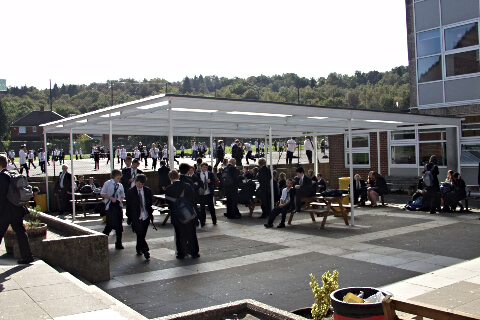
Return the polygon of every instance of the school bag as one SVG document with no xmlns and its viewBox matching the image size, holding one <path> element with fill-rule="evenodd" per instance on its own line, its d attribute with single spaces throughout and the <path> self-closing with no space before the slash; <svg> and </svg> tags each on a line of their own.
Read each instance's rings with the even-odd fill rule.
<svg viewBox="0 0 480 320">
<path fill-rule="evenodd" d="M 14 170 L 6 171 L 5 170 L 5 174 L 9 176 L 10 183 L 8 189 L 7 198 L 10 203 L 16 206 L 25 206 L 30 200 L 33 196 L 32 187 L 28 183 L 26 177 L 20 174 Z"/>
<path fill-rule="evenodd" d="M 234 180 L 232 174 L 230 173 L 230 169 L 232 168 L 225 168 L 225 169 L 222 174 L 221 179 L 221 180 L 223 187 L 226 187 L 234 185 Z"/>
<path fill-rule="evenodd" d="M 425 175 L 423 181 L 425 186 L 428 187 L 434 186 L 433 185 L 433 175 L 431 171 L 434 169 L 435 165 L 432 165 L 430 169 L 432 169 L 430 170 L 428 169 L 428 165 L 426 165 L 425 168 Z"/>
<path fill-rule="evenodd" d="M 175 212 L 181 223 L 186 224 L 193 220 L 197 218 L 197 215 L 195 210 L 191 202 L 185 197 L 184 196 L 184 192 L 183 190 L 181 194 L 179 197 L 175 198 L 170 197 L 165 195 L 165 199 L 173 202 L 173 204 Z"/>
</svg>

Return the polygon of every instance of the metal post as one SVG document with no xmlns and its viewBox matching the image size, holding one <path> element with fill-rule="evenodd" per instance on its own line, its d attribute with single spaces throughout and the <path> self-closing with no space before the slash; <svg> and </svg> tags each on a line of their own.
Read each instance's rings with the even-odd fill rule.
<svg viewBox="0 0 480 320">
<path fill-rule="evenodd" d="M 461 175 L 461 155 L 462 149 L 460 140 L 461 134 L 461 126 L 457 126 L 456 129 L 457 127 L 457 160 L 458 166 L 457 164 L 458 170 L 457 172 Z M 467 208 L 466 208 L 467 210 L 469 209 Z"/>
<path fill-rule="evenodd" d="M 378 168 L 377 170 L 380 175 L 381 175 L 381 164 L 380 147 L 380 133 L 381 132 L 377 131 L 377 156 Z"/>
<path fill-rule="evenodd" d="M 112 122 L 110 119 L 109 124 L 109 142 L 110 154 L 107 156 L 110 157 L 110 170 L 113 171 L 114 167 L 114 155 L 113 144 L 112 127 Z"/>
<path fill-rule="evenodd" d="M 349 164 L 350 164 L 349 168 L 350 174 L 349 172 L 350 178 L 350 194 L 351 214 L 351 225 L 354 226 L 354 196 L 354 191 L 353 170 L 353 163 L 352 142 L 352 136 L 351 119 L 348 119 L 349 140 Z"/>
<path fill-rule="evenodd" d="M 269 143 L 270 147 L 269 149 L 270 167 L 271 175 L 272 177 L 270 182 L 271 194 L 271 207 L 273 210 L 274 206 L 274 195 L 273 190 L 274 192 L 273 181 L 273 169 L 272 150 L 272 129 L 273 128 L 269 127 Z"/>
<path fill-rule="evenodd" d="M 210 154 L 211 162 L 210 160 L 212 169 L 213 171 L 213 154 L 215 150 L 213 148 L 213 134 L 211 131 L 210 136 Z"/>
<path fill-rule="evenodd" d="M 314 167 L 315 177 L 318 173 L 318 135 L 316 132 L 314 135 Z"/>
<path fill-rule="evenodd" d="M 45 169 L 45 186 L 47 201 L 47 212 L 51 211 L 50 210 L 49 201 L 49 195 L 48 176 L 48 163 L 47 159 L 48 155 L 47 144 L 47 136 L 46 132 L 43 133 L 44 137 L 44 143 L 45 161 L 44 167 Z"/>
<path fill-rule="evenodd" d="M 74 196 L 75 188 L 75 179 L 74 175 L 73 156 L 73 129 L 70 129 L 70 148 L 71 168 L 71 190 L 73 202 L 72 203 L 72 222 L 76 221 L 75 220 L 76 209 L 75 202 L 75 194 Z"/>
<path fill-rule="evenodd" d="M 170 108 L 169 111 L 169 131 L 168 144 L 169 156 L 170 168 L 173 169 L 174 169 L 174 163 L 173 144 L 173 125 L 172 112 L 172 108 Z"/>
</svg>

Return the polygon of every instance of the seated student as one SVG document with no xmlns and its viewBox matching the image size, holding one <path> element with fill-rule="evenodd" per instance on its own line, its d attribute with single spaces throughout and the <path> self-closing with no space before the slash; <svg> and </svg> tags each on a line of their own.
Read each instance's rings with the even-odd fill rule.
<svg viewBox="0 0 480 320">
<path fill-rule="evenodd" d="M 79 175 L 77 178 L 75 190 L 77 192 L 81 190 L 84 185 L 85 187 L 86 183 L 84 179 L 84 176 L 83 175 Z"/>
<path fill-rule="evenodd" d="M 464 180 L 463 180 L 458 172 L 455 172 L 452 176 L 452 191 L 446 194 L 446 198 L 445 198 L 443 211 L 450 212 L 454 212 L 458 204 L 461 208 L 460 211 L 463 211 L 463 206 L 458 202 L 466 198 L 466 185 Z"/>
<path fill-rule="evenodd" d="M 303 167 L 299 167 L 296 169 L 295 188 L 296 189 L 295 196 L 295 208 L 296 212 L 300 212 L 302 205 L 302 198 L 315 196 L 315 188 L 313 184 L 311 179 L 305 174 Z"/>
<path fill-rule="evenodd" d="M 35 199 L 34 199 L 36 195 L 38 195 L 40 191 L 39 188 L 34 186 L 33 188 L 32 186 L 33 197 L 31 197 L 29 203 L 29 207 L 34 208 L 37 206 Z"/>
<path fill-rule="evenodd" d="M 417 187 L 417 191 L 413 194 L 412 199 L 412 201 L 414 201 L 418 199 L 419 197 L 423 197 L 425 194 L 425 186 L 424 182 L 425 170 L 422 171 L 422 176 L 418 181 Z"/>
<path fill-rule="evenodd" d="M 99 184 L 95 183 L 94 181 L 95 181 L 94 177 L 89 177 L 88 184 L 86 185 L 90 185 L 92 188 L 92 190 L 96 190 L 94 189 L 99 188 Z"/>
<path fill-rule="evenodd" d="M 295 189 L 291 186 L 293 186 L 293 180 L 289 178 L 286 182 L 286 187 L 282 191 L 282 195 L 280 199 L 280 204 L 272 210 L 268 218 L 268 222 L 263 225 L 267 228 L 273 227 L 273 223 L 277 215 L 282 214 L 281 222 L 276 228 L 284 228 L 285 224 L 286 216 L 289 211 L 293 210 L 295 206 L 294 207 Z"/>
<path fill-rule="evenodd" d="M 323 178 L 321 173 L 318 173 L 317 176 L 317 189 L 319 193 L 326 191 L 327 188 L 325 180 Z"/>
<path fill-rule="evenodd" d="M 259 169 L 258 167 L 254 167 L 252 170 L 252 177 L 250 177 L 254 180 L 257 180 L 258 178 Z"/>
<path fill-rule="evenodd" d="M 367 199 L 367 189 L 365 181 L 364 181 L 358 173 L 354 177 L 354 203 L 355 205 L 359 203 L 359 196 L 360 198 L 360 205 L 364 206 Z"/>
<path fill-rule="evenodd" d="M 240 189 L 238 199 L 238 203 L 241 204 L 249 204 L 253 202 L 253 197 L 255 194 L 256 190 L 256 186 L 255 182 L 250 179 L 250 175 L 247 175 L 239 185 L 238 188 Z"/>
<path fill-rule="evenodd" d="M 371 202 L 371 206 L 373 207 L 377 207 L 377 197 L 388 193 L 388 187 L 386 181 L 379 173 L 373 171 L 369 173 L 369 180 L 371 185 L 373 181 L 375 186 L 370 186 L 367 190 L 367 195 L 369 199 Z"/>
<path fill-rule="evenodd" d="M 282 192 L 283 188 L 285 188 L 286 184 L 286 174 L 283 172 L 282 171 L 279 175 L 279 181 L 278 181 L 280 193 Z"/>
</svg>

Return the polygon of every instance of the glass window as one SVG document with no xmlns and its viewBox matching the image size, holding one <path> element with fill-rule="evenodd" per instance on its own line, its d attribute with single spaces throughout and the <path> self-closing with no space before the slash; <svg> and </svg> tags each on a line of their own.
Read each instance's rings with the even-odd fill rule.
<svg viewBox="0 0 480 320">
<path fill-rule="evenodd" d="M 480 44 L 479 43 L 478 32 L 478 22 L 477 22 L 451 28 L 445 29 L 445 50 L 449 50 L 463 48 Z"/>
<path fill-rule="evenodd" d="M 442 166 L 447 166 L 446 159 L 446 142 L 436 142 L 434 143 L 419 143 L 420 166 L 425 166 L 428 162 L 431 156 L 436 154 L 438 161 L 437 165 Z"/>
<path fill-rule="evenodd" d="M 392 146 L 391 149 L 391 163 L 394 164 L 415 164 L 416 162 L 416 157 L 415 146 L 413 145 L 407 145 L 403 146 Z"/>
<path fill-rule="evenodd" d="M 419 140 L 422 141 L 442 140 L 446 140 L 446 130 L 434 129 L 430 129 L 432 130 L 419 130 Z"/>
<path fill-rule="evenodd" d="M 391 134 L 391 140 L 400 140 L 415 139 L 415 131 L 413 130 L 410 130 L 406 131 L 392 131 Z"/>
<path fill-rule="evenodd" d="M 478 116 L 466 116 L 464 121 L 463 119 L 462 123 L 462 137 L 471 137 L 480 136 L 480 116 L 476 115 Z"/>
<path fill-rule="evenodd" d="M 428 30 L 430 31 L 421 32 L 417 34 L 417 56 L 420 57 L 430 55 L 437 54 L 441 52 L 441 46 L 440 29 Z"/>
<path fill-rule="evenodd" d="M 36 133 L 37 132 L 37 128 L 35 127 L 36 126 L 32 127 L 32 132 Z"/>
<path fill-rule="evenodd" d="M 464 165 L 475 165 L 477 166 L 480 161 L 480 146 L 479 144 L 467 145 L 463 144 L 462 146 L 461 159 L 461 164 Z"/>
<path fill-rule="evenodd" d="M 446 69 L 446 73 L 447 77 L 480 72 L 479 50 L 473 50 L 475 51 L 470 51 L 453 54 L 445 56 Z"/>
<path fill-rule="evenodd" d="M 20 126 L 19 129 L 19 133 L 26 133 L 26 127 L 24 126 Z"/>
<path fill-rule="evenodd" d="M 364 135 L 360 136 L 352 136 L 352 142 L 353 148 L 365 148 L 369 147 L 369 136 L 367 135 Z M 349 143 L 348 136 L 346 136 L 346 143 L 348 149 L 349 147 Z"/>
<path fill-rule="evenodd" d="M 418 80 L 421 84 L 421 82 L 426 82 L 440 80 L 442 79 L 442 75 L 441 56 L 439 55 L 437 56 L 430 57 L 418 59 Z"/>
<path fill-rule="evenodd" d="M 352 156 L 354 165 L 369 165 L 369 153 L 354 153 L 353 151 Z M 349 156 L 347 152 L 346 157 L 347 161 L 347 165 L 349 165 Z"/>
</svg>

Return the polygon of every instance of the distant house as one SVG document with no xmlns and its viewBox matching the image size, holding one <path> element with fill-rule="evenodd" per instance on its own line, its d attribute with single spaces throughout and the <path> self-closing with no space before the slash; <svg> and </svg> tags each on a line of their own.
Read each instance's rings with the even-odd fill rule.
<svg viewBox="0 0 480 320">
<path fill-rule="evenodd" d="M 33 111 L 30 113 L 12 123 L 10 127 L 12 141 L 43 141 L 43 128 L 39 125 L 46 123 L 54 121 L 63 119 L 64 117 L 52 111 L 45 111 L 43 106 L 40 111 Z"/>
</svg>

